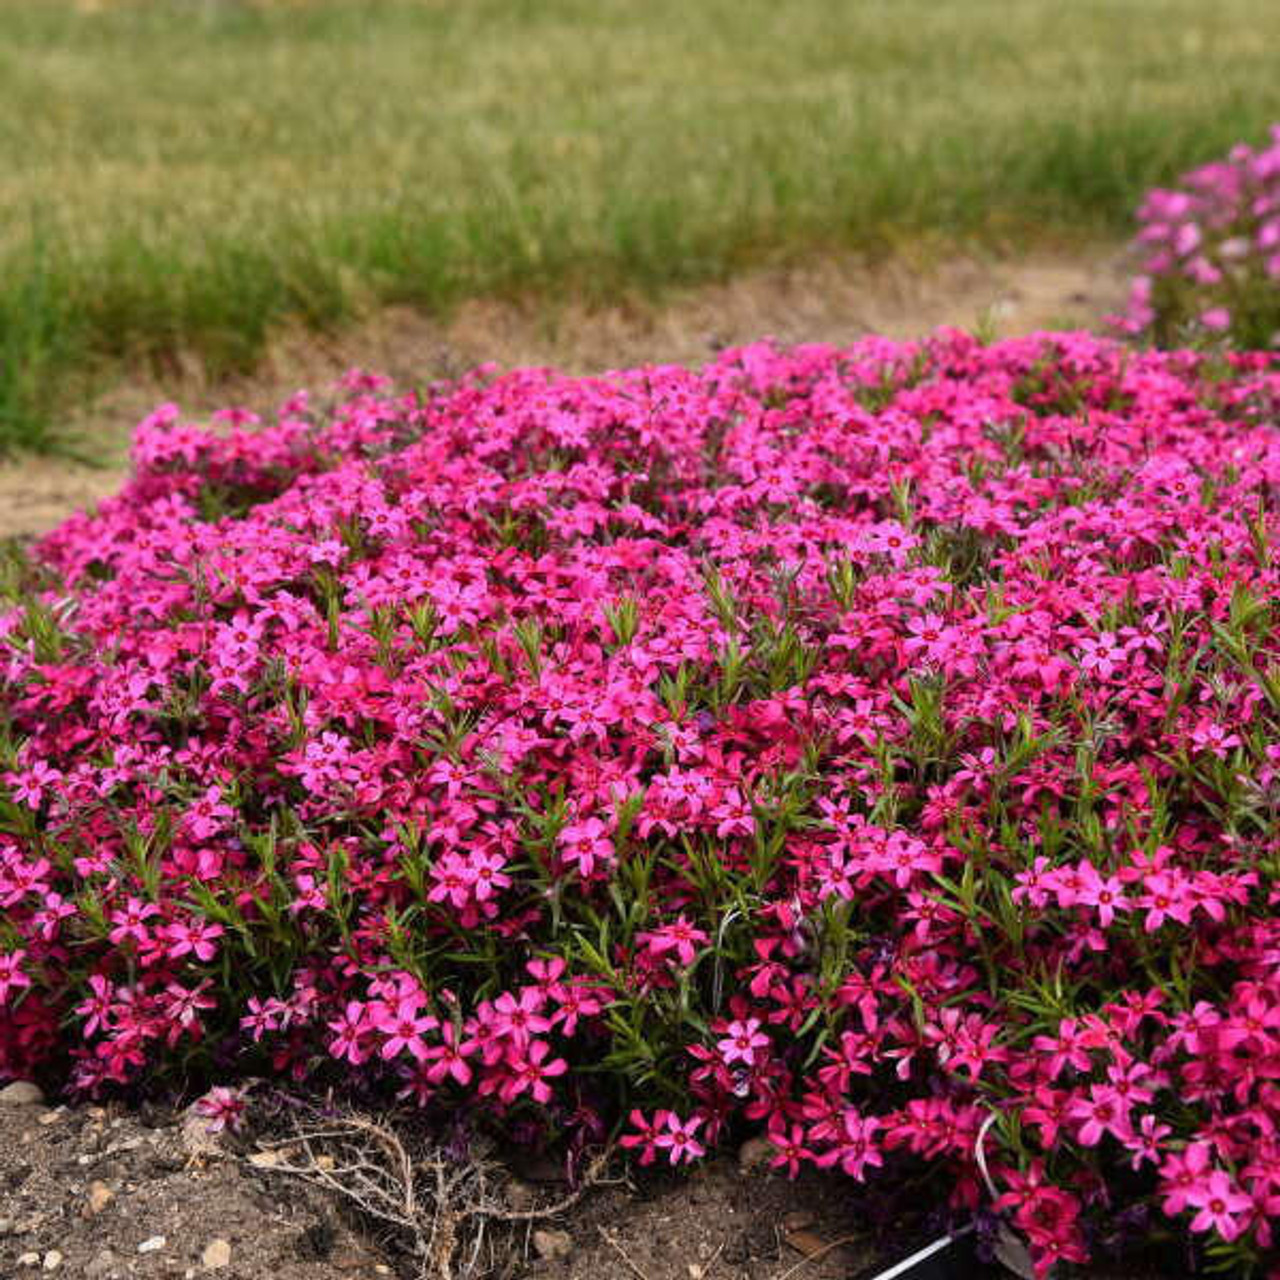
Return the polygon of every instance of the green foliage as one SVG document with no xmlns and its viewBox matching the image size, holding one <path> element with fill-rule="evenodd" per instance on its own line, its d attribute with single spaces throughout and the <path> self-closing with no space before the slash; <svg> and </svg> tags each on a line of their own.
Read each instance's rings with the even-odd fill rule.
<svg viewBox="0 0 1280 1280">
<path fill-rule="evenodd" d="M 441 313 L 465 296 L 533 291 L 550 300 L 573 291 L 600 298 L 723 277 L 746 264 L 838 246 L 878 254 L 920 236 L 939 244 L 977 238 L 989 244 L 1119 231 L 1143 191 L 1280 117 L 1273 51 L 1280 43 L 1280 10 L 1247 0 L 1134 4 L 910 0 L 862 4 L 597 0 L 318 3 L 299 7 L 133 2 L 90 16 L 63 2 L 0 3 L 0 450 L 56 446 L 55 414 L 123 359 L 148 359 L 163 370 L 178 352 L 196 351 L 216 374 L 251 367 L 273 326 L 288 317 L 327 327 L 374 303 L 402 303 Z"/>
</svg>

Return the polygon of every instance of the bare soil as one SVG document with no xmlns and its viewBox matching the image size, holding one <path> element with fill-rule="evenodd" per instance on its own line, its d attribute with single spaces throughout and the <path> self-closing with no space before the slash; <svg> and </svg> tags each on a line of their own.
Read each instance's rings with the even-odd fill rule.
<svg viewBox="0 0 1280 1280">
<path fill-rule="evenodd" d="M 833 258 L 804 266 L 758 271 L 721 285 L 686 291 L 657 306 L 630 299 L 601 309 L 571 302 L 551 312 L 532 303 L 480 301 L 465 304 L 445 323 L 399 307 L 383 311 L 331 338 L 297 330 L 280 335 L 253 376 L 212 382 L 193 361 L 165 380 L 139 374 L 106 394 L 70 424 L 72 434 L 100 465 L 90 467 L 60 458 L 25 458 L 0 464 L 0 537 L 45 533 L 74 510 L 93 505 L 118 489 L 126 467 L 128 442 L 134 424 L 161 401 L 174 400 L 195 420 L 217 408 L 243 404 L 265 414 L 300 387 L 322 388 L 352 365 L 385 373 L 407 388 L 491 361 L 503 368 L 552 365 L 577 374 L 649 363 L 703 363 L 722 347 L 771 336 L 782 342 L 849 342 L 870 332 L 914 338 L 946 324 L 981 331 L 995 338 L 1046 329 L 1096 327 L 1104 315 L 1120 309 L 1124 288 L 1123 256 L 1112 246 L 1069 255 L 1040 253 L 1018 258 L 960 257 L 923 266 L 900 260 L 873 267 L 854 259 Z"/>
<path fill-rule="evenodd" d="M 354 1233 L 333 1204 L 305 1185 L 260 1175 L 241 1162 L 193 1150 L 174 1116 L 91 1107 L 0 1106 L 0 1276 L 12 1280 L 49 1274 L 81 1280 L 166 1280 L 215 1274 L 228 1280 L 365 1280 L 395 1275 L 391 1264 L 375 1246 Z M 206 1266 L 219 1258 L 218 1240 L 225 1244 L 226 1265 Z"/>
<path fill-rule="evenodd" d="M 94 1280 L 189 1280 L 210 1275 L 230 1280 L 359 1280 L 420 1275 L 399 1239 L 376 1233 L 345 1198 L 323 1192 L 261 1161 L 264 1146 L 251 1135 L 213 1140 L 189 1116 L 155 1107 L 8 1105 L 0 1099 L 0 1277 L 56 1275 Z M 847 1179 L 809 1172 L 794 1182 L 766 1168 L 759 1141 L 684 1173 L 631 1171 L 618 1161 L 601 1183 L 560 1218 L 534 1220 L 504 1238 L 494 1275 L 552 1280 L 846 1280 L 915 1246 L 872 1228 Z M 509 1175 L 506 1194 L 536 1205 L 562 1200 L 566 1189 L 545 1162 Z"/>
</svg>

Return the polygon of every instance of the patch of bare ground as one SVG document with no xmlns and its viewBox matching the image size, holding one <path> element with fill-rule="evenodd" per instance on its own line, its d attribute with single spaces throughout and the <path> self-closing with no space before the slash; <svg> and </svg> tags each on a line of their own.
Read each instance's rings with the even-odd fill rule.
<svg viewBox="0 0 1280 1280">
<path fill-rule="evenodd" d="M 230 1280 L 372 1280 L 395 1275 L 391 1262 L 375 1244 L 353 1230 L 329 1198 L 308 1186 L 261 1175 L 239 1161 L 194 1149 L 176 1116 L 151 1110 L 125 1111 L 103 1107 L 0 1106 L 0 1275 L 9 1280 L 48 1275 L 85 1280 L 176 1280 L 208 1275 Z"/>
<path fill-rule="evenodd" d="M 382 1123 L 348 1118 L 274 1137 L 264 1130 L 231 1139 L 207 1133 L 198 1117 L 145 1104 L 141 1109 L 13 1103 L 0 1096 L 0 1276 L 54 1274 L 93 1280 L 190 1280 L 211 1274 L 227 1280 L 369 1280 L 388 1275 L 410 1280 L 598 1280 L 801 1280 L 845 1280 L 893 1247 L 873 1234 L 845 1179 L 810 1172 L 793 1182 L 740 1158 L 719 1157 L 685 1174 L 651 1172 L 631 1181 L 619 1161 L 601 1157 L 588 1185 L 571 1194 L 550 1161 L 526 1160 L 517 1173 L 472 1149 L 445 1158 Z M 364 1133 L 391 1137 L 389 1153 L 375 1140 L 359 1140 Z"/>
<path fill-rule="evenodd" d="M 409 309 L 391 307 L 332 337 L 298 330 L 280 335 L 253 376 L 211 381 L 190 361 L 170 379 L 136 376 L 102 397 L 71 424 L 72 433 L 100 463 L 92 467 L 59 458 L 24 458 L 0 464 L 0 537 L 44 533 L 76 509 L 91 506 L 118 489 L 127 464 L 128 439 L 135 423 L 161 401 L 174 400 L 195 420 L 219 407 L 240 403 L 265 413 L 299 387 L 321 388 L 353 365 L 386 373 L 409 388 L 490 361 L 504 368 L 551 365 L 576 374 L 650 363 L 702 364 L 719 348 L 770 336 L 784 343 L 812 342 L 847 343 L 872 332 L 903 338 L 921 336 L 940 326 L 957 326 L 1000 338 L 1045 329 L 1096 327 L 1105 315 L 1121 308 L 1124 260 L 1113 246 L 1085 251 L 995 258 L 957 257 L 922 268 L 902 259 L 873 267 L 853 258 L 830 258 L 806 265 L 757 271 L 722 284 L 687 290 L 656 306 L 631 299 L 601 308 L 571 302 L 550 309 L 532 302 L 477 301 L 462 305 L 448 321 L 433 320 Z"/>
</svg>

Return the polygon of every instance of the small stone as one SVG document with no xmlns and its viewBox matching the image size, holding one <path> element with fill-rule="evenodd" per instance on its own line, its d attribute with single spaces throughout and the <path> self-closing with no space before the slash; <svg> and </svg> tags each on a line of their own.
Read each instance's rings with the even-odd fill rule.
<svg viewBox="0 0 1280 1280">
<path fill-rule="evenodd" d="M 38 1117 L 38 1123 L 42 1126 L 49 1126 L 58 1122 L 66 1113 L 66 1107 L 60 1107 L 55 1109 L 46 1111 Z"/>
<path fill-rule="evenodd" d="M 100 1180 L 94 1180 L 90 1184 L 87 1196 L 86 1210 L 90 1216 L 94 1216 L 102 1212 L 114 1197 L 115 1193 L 106 1183 Z"/>
<path fill-rule="evenodd" d="M 388 1265 L 381 1263 L 377 1263 L 374 1268 L 376 1274 L 381 1275 L 391 1275 L 391 1269 Z"/>
<path fill-rule="evenodd" d="M 754 1137 L 743 1143 L 739 1150 L 738 1157 L 739 1168 L 744 1172 L 751 1171 L 765 1164 L 772 1158 L 774 1149 L 767 1139 L 763 1137 Z"/>
<path fill-rule="evenodd" d="M 567 1257 L 572 1250 L 572 1240 L 568 1232 L 542 1229 L 534 1232 L 532 1238 L 533 1247 L 538 1256 L 545 1260 L 554 1260 Z"/>
<path fill-rule="evenodd" d="M 139 1244 L 137 1250 L 141 1254 L 155 1252 L 163 1248 L 167 1242 L 166 1237 L 162 1235 L 157 1235 L 148 1238 Z"/>
<path fill-rule="evenodd" d="M 84 1274 L 88 1280 L 96 1280 L 100 1277 L 105 1277 L 112 1271 L 116 1263 L 116 1257 L 110 1249 L 103 1249 L 97 1253 L 91 1261 L 86 1265 Z"/>
<path fill-rule="evenodd" d="M 704 1269 L 702 1265 L 690 1262 L 687 1266 L 689 1280 L 703 1280 L 704 1273 Z"/>
<path fill-rule="evenodd" d="M 232 1251 L 230 1243 L 224 1238 L 215 1238 L 208 1243 L 202 1254 L 202 1264 L 206 1270 L 215 1270 L 223 1268 L 229 1265 Z"/>
<path fill-rule="evenodd" d="M 31 1081 L 15 1080 L 0 1090 L 0 1106 L 19 1107 L 43 1105 L 45 1100 L 43 1092 Z"/>
<path fill-rule="evenodd" d="M 39 1266 L 41 1262 L 41 1258 L 39 1253 L 29 1251 L 21 1254 L 16 1261 L 18 1265 L 24 1267 L 34 1267 Z"/>
<path fill-rule="evenodd" d="M 44 1271 L 52 1271 L 57 1269 L 61 1264 L 63 1260 L 63 1254 L 58 1250 L 54 1249 L 45 1253 L 42 1264 Z"/>
</svg>

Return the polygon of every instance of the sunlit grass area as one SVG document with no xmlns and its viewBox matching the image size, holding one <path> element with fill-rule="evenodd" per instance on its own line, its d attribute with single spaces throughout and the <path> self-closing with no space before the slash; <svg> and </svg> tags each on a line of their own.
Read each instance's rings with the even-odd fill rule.
<svg viewBox="0 0 1280 1280">
<path fill-rule="evenodd" d="M 56 444 L 58 412 L 121 361 L 196 351 L 217 371 L 251 366 L 272 326 L 287 317 L 326 327 L 379 302 L 409 303 L 438 312 L 466 295 L 535 291 L 552 303 L 569 291 L 601 296 L 718 278 L 759 260 L 805 256 L 831 246 L 882 255 L 923 239 L 938 246 L 974 240 L 1003 247 L 1124 232 L 1141 191 L 1280 119 L 1280 8 L 1248 0 L 1072 0 L 790 0 L 466 0 L 254 6 L 223 0 L 159 0 L 83 13 L 71 4 L 0 1 L 0 448 Z"/>
</svg>

